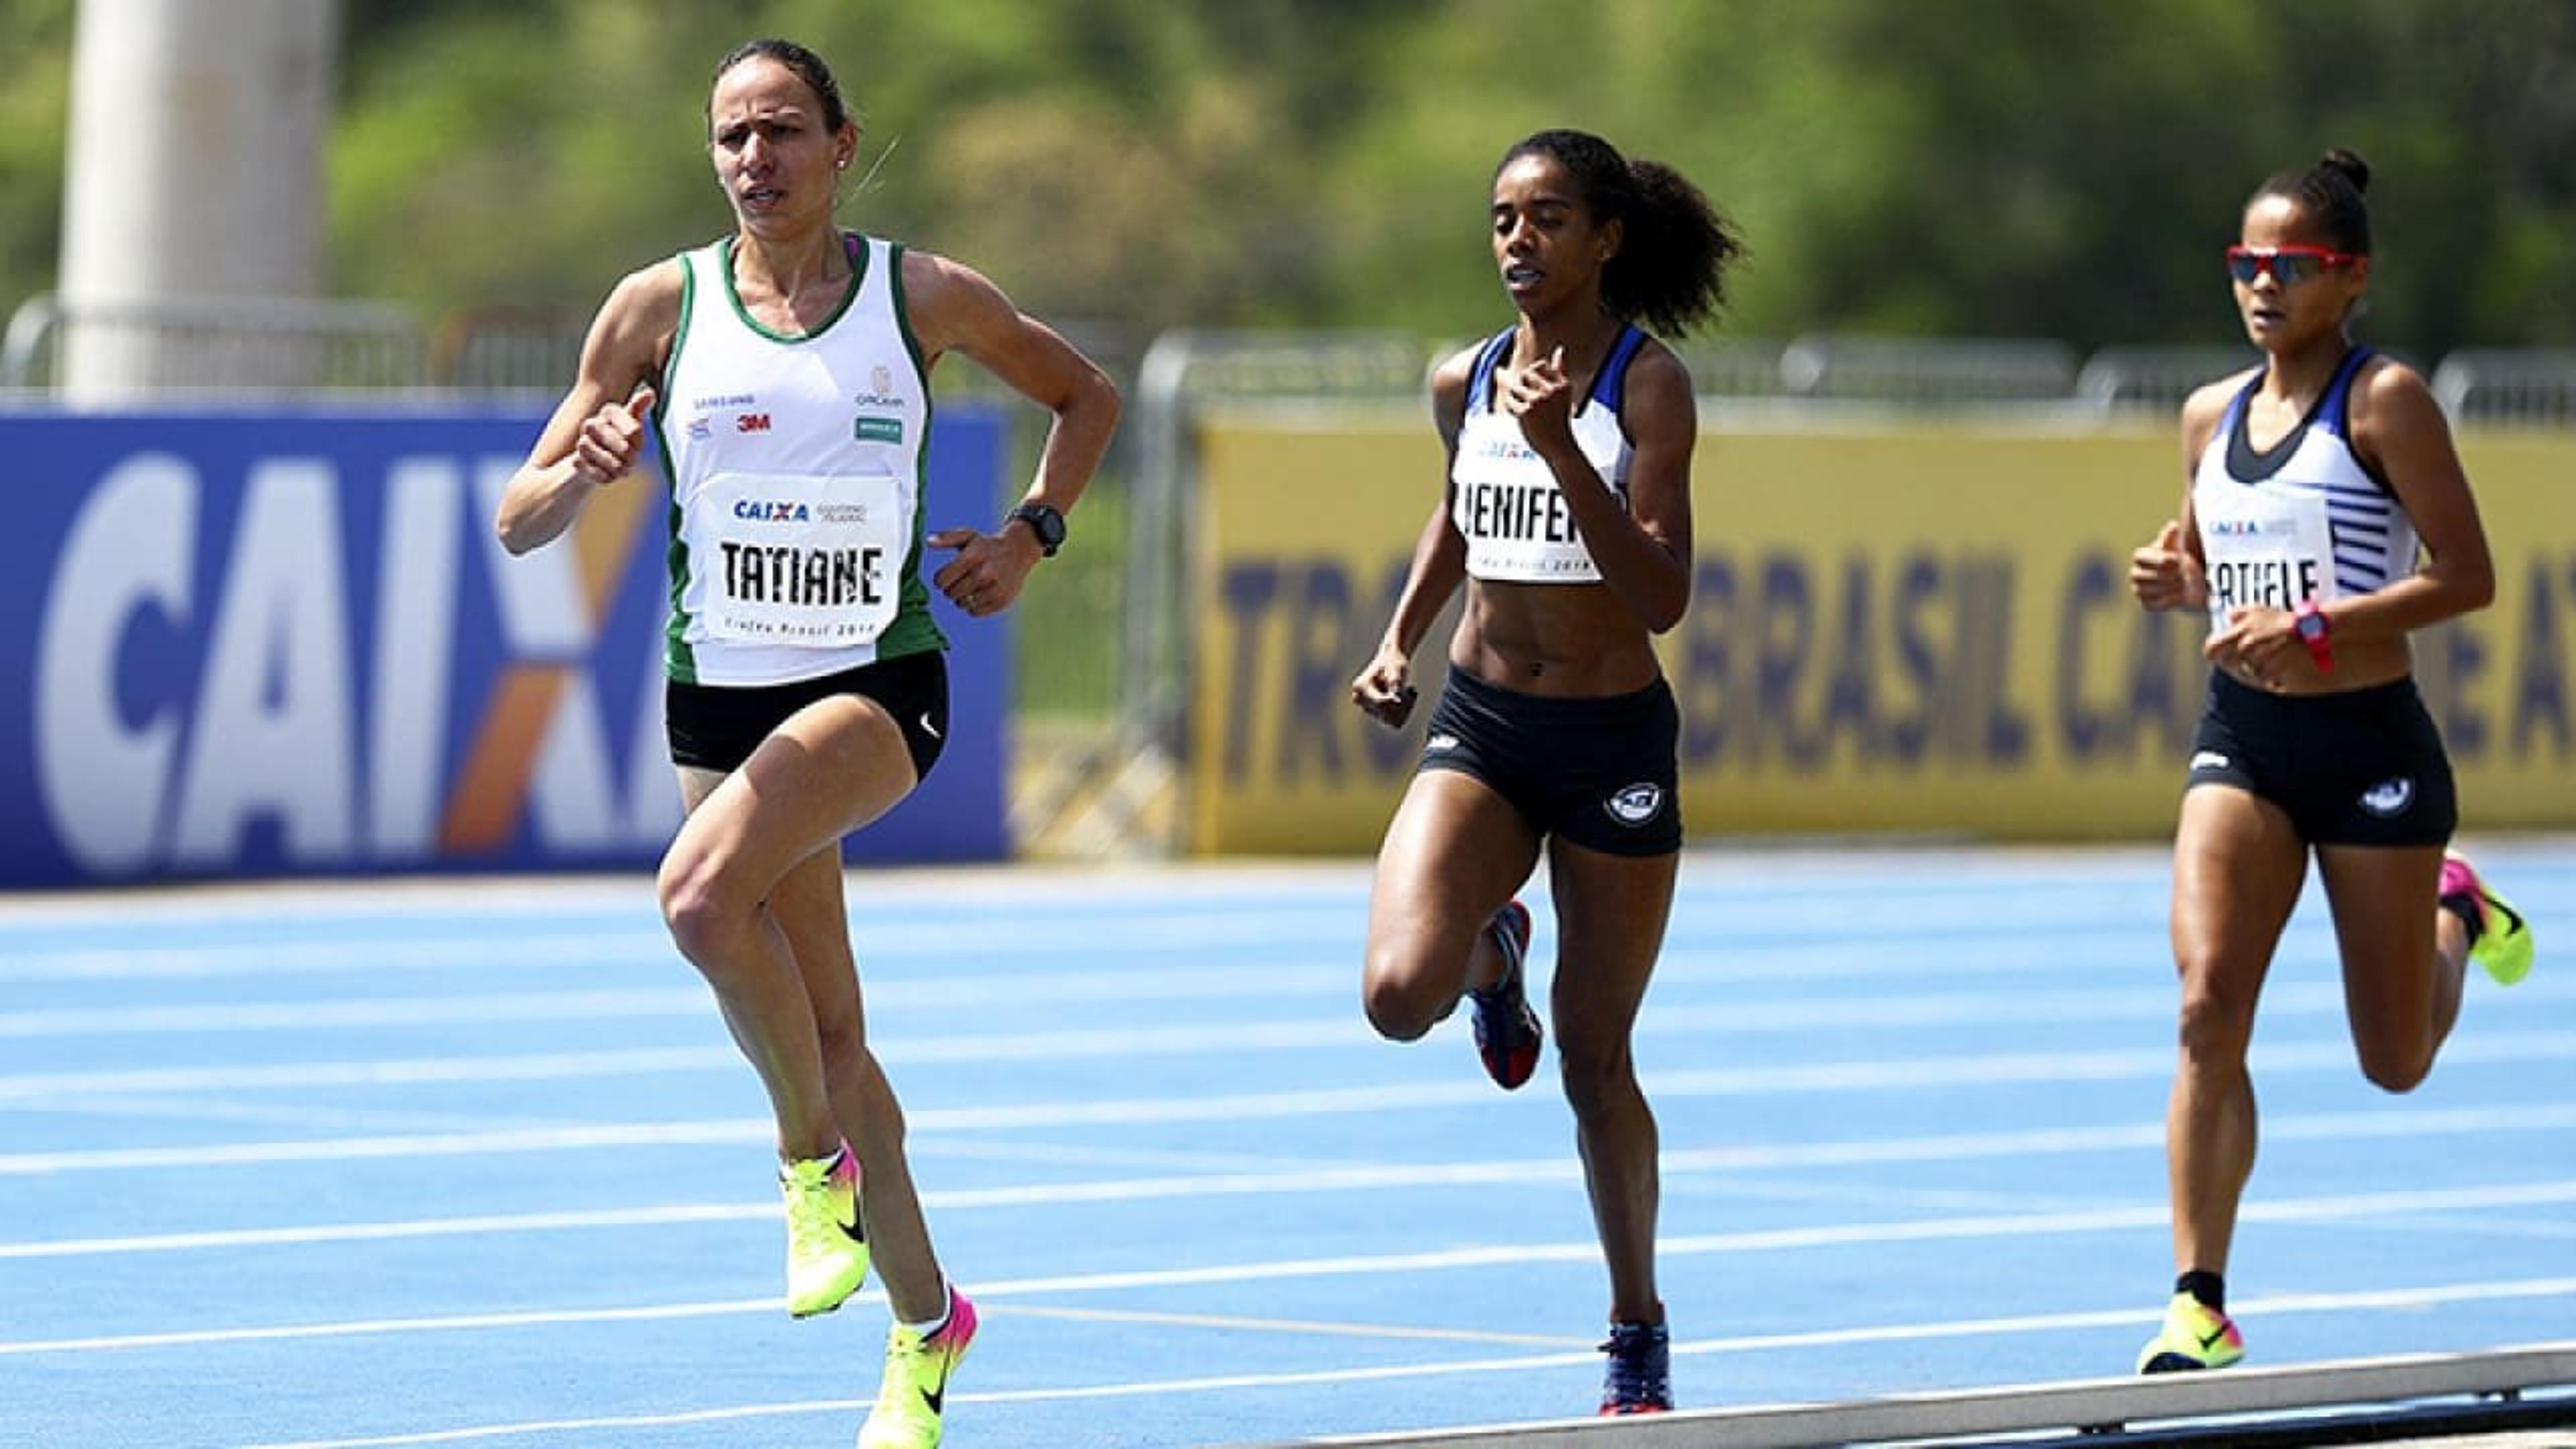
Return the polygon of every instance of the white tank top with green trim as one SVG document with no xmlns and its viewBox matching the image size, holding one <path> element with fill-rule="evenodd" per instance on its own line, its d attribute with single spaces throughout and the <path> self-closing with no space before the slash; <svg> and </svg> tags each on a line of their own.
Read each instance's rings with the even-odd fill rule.
<svg viewBox="0 0 2576 1449">
<path fill-rule="evenodd" d="M 947 644 L 930 616 L 921 569 L 925 435 L 932 415 L 926 375 L 903 309 L 900 245 L 852 234 L 846 237 L 854 276 L 841 308 L 807 335 L 775 332 L 747 314 L 734 285 L 731 238 L 680 255 L 686 272 L 681 317 L 656 416 L 671 481 L 667 671 L 675 681 L 721 686 L 762 686 L 813 678 Z"/>
</svg>

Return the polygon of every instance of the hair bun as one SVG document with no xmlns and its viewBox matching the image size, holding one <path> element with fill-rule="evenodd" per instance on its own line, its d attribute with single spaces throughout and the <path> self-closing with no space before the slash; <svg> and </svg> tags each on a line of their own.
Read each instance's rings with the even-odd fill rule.
<svg viewBox="0 0 2576 1449">
<path fill-rule="evenodd" d="M 2346 148 L 2337 147 L 2329 150 L 2319 161 L 2318 170 L 2341 173 L 2357 192 L 2366 192 L 2371 173 L 2368 164 L 2356 153 Z"/>
</svg>

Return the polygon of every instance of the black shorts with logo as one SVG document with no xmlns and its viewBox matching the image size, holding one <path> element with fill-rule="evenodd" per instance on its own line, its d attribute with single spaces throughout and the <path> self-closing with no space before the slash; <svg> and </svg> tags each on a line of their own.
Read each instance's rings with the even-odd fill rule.
<svg viewBox="0 0 2576 1449">
<path fill-rule="evenodd" d="M 2213 671 L 2205 710 L 2195 737 L 2186 787 L 2214 782 L 2239 787 L 2284 809 L 2302 839 L 2311 844 L 2393 846 L 2446 844 L 2458 824 L 2453 774 L 2437 727 L 2410 677 L 2339 694 L 2275 696 Z"/>
<path fill-rule="evenodd" d="M 675 765 L 727 772 L 737 769 L 776 727 L 805 706 L 838 695 L 859 695 L 882 706 L 900 727 L 918 779 L 925 779 L 942 751 L 949 726 L 948 676 L 942 651 L 927 649 L 811 679 L 767 686 L 711 686 L 669 681 L 665 693 L 666 736 Z"/>
<path fill-rule="evenodd" d="M 1453 667 L 1428 725 L 1420 770 L 1453 769 L 1482 781 L 1513 805 L 1540 831 L 1604 853 L 1626 856 L 1668 855 L 1681 847 L 1683 836 L 1677 797 L 1678 710 L 1664 680 L 1627 695 L 1586 698 L 1537 697 L 1495 686 Z"/>
</svg>

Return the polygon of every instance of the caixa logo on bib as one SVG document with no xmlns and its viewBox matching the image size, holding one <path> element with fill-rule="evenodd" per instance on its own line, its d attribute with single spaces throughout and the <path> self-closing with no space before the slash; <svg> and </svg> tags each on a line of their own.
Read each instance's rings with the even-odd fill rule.
<svg viewBox="0 0 2576 1449">
<path fill-rule="evenodd" d="M 1641 782 L 1620 789 L 1605 800 L 1604 807 L 1613 818 L 1627 826 L 1640 826 L 1652 820 L 1661 811 L 1665 791 L 1657 784 Z"/>
</svg>

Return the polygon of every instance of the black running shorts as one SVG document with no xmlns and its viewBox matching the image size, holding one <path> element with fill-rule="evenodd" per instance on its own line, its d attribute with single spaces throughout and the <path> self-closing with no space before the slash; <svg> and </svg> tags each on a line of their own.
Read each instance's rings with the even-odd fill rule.
<svg viewBox="0 0 2576 1449">
<path fill-rule="evenodd" d="M 1420 769 L 1456 770 L 1482 781 L 1514 806 L 1537 830 L 1597 851 L 1624 856 L 1654 856 L 1676 852 L 1684 841 L 1677 797 L 1678 710 L 1668 685 L 1661 679 L 1634 694 L 1571 699 L 1528 695 L 1493 685 L 1453 667 L 1428 725 Z"/>
<path fill-rule="evenodd" d="M 2302 839 L 2311 844 L 2393 846 L 2446 844 L 2458 824 L 2454 779 L 2439 732 L 2411 679 L 2327 695 L 2278 696 L 2257 689 L 2214 671 L 2204 712 L 2196 733 L 2186 787 L 2216 783 L 2239 787 L 2284 809 Z"/>
<path fill-rule="evenodd" d="M 948 680 L 943 651 L 931 648 L 812 679 L 768 686 L 711 686 L 669 681 L 665 698 L 666 732 L 674 764 L 725 772 L 737 769 L 769 734 L 794 713 L 817 701 L 841 695 L 859 695 L 881 705 L 900 727 L 918 779 L 925 779 L 941 753 L 949 726 Z"/>
</svg>

